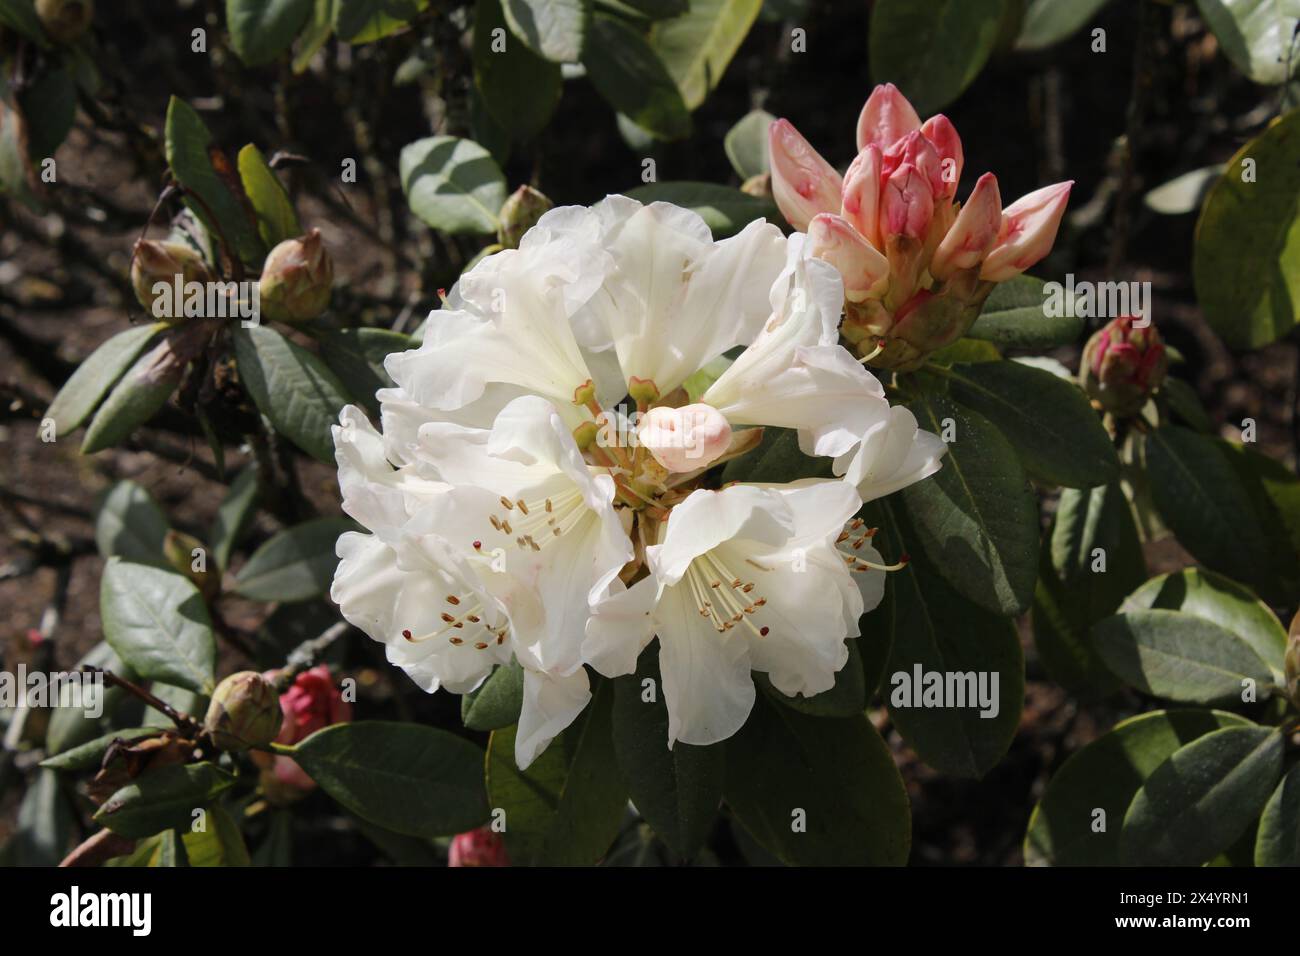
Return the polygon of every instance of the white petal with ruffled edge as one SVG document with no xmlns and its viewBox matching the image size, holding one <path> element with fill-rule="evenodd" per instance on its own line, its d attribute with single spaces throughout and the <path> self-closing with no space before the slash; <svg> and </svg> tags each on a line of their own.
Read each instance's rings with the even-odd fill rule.
<svg viewBox="0 0 1300 956">
<path fill-rule="evenodd" d="M 934 474 L 941 468 L 947 445 L 939 436 L 919 428 L 914 415 L 905 406 L 893 406 L 886 417 L 871 426 L 864 435 L 860 445 L 835 461 L 834 472 L 843 476 L 843 480 L 857 489 L 864 502 L 883 497 Z"/>
</svg>

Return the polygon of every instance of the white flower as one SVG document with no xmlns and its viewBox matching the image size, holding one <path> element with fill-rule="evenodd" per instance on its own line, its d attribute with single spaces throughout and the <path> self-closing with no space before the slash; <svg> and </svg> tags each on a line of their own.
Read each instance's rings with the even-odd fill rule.
<svg viewBox="0 0 1300 956">
<path fill-rule="evenodd" d="M 658 543 L 645 549 L 651 575 L 600 605 L 588 626 L 586 654 L 593 666 L 610 676 L 631 672 L 642 648 L 657 634 L 664 694 L 669 714 L 669 747 L 677 740 L 703 746 L 728 738 L 742 726 L 755 700 L 751 670 L 765 671 L 781 693 L 811 695 L 830 689 L 849 656 L 845 639 L 858 636 L 858 616 L 878 603 L 883 593 L 881 559 L 867 542 L 869 534 L 845 527 L 862 503 L 854 490 L 842 481 L 815 481 L 786 486 L 735 485 L 720 491 L 697 490 L 673 509 Z"/>
<path fill-rule="evenodd" d="M 912 412 L 903 406 L 887 407 L 877 421 L 867 428 L 859 445 L 835 461 L 834 472 L 843 475 L 843 480 L 858 489 L 864 503 L 885 496 L 921 480 L 938 471 L 947 449 L 946 443 L 937 435 L 920 429 Z"/>
</svg>

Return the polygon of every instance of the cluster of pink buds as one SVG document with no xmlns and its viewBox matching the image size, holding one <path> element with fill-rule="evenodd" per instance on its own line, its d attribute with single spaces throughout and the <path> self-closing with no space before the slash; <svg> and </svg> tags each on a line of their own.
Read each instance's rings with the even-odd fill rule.
<svg viewBox="0 0 1300 956">
<path fill-rule="evenodd" d="M 1003 210 L 997 180 L 990 172 L 981 176 L 964 205 L 954 202 L 964 157 L 958 132 L 947 118 L 938 114 L 922 123 L 912 105 L 891 83 L 875 87 L 860 115 L 857 131 L 858 154 L 841 177 L 784 118 L 773 122 L 769 132 L 772 191 L 778 206 L 793 227 L 808 234 L 812 253 L 836 266 L 844 280 L 846 303 L 842 334 L 849 346 L 876 366 L 903 371 L 917 368 L 930 353 L 959 339 L 975 321 L 994 285 L 1020 274 L 1051 251 L 1073 182 L 1060 183 L 1032 192 Z"/>
</svg>

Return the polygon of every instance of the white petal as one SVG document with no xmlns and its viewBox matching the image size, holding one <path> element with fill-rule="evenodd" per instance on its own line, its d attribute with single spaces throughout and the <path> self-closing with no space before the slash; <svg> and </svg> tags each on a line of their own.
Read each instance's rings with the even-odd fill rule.
<svg viewBox="0 0 1300 956">
<path fill-rule="evenodd" d="M 788 540 L 793 528 L 789 509 L 776 491 L 749 485 L 735 485 L 717 492 L 699 488 L 672 509 L 660 544 L 646 548 L 647 563 L 661 586 L 676 585 L 693 560 L 728 540 L 739 537 L 778 546 Z"/>
<path fill-rule="evenodd" d="M 665 700 L 669 716 L 669 747 L 676 741 L 702 746 L 716 743 L 733 735 L 744 723 L 753 705 L 755 693 L 747 644 L 737 628 L 720 634 L 709 620 L 701 616 L 685 583 L 664 590 L 655 613 L 660 641 L 659 659 Z"/>
<path fill-rule="evenodd" d="M 864 502 L 885 496 L 916 482 L 938 471 L 948 446 L 938 436 L 918 428 L 914 415 L 903 406 L 893 406 L 888 418 L 871 427 L 865 434 L 859 447 L 835 462 L 835 472 L 843 474 L 845 481 L 857 488 Z"/>
<path fill-rule="evenodd" d="M 616 677 L 635 672 L 637 657 L 654 636 L 655 623 L 652 614 L 658 599 L 658 584 L 653 577 L 647 577 L 628 588 L 617 582 L 612 585 L 611 593 L 595 604 L 586 625 L 586 636 L 582 648 L 583 659 L 606 677 Z"/>
<path fill-rule="evenodd" d="M 568 727 L 591 699 L 588 677 L 584 669 L 579 668 L 573 675 L 560 677 L 529 669 L 524 670 L 524 689 L 522 710 L 516 733 L 515 748 L 516 762 L 520 770 L 525 770 L 558 734 Z"/>
</svg>

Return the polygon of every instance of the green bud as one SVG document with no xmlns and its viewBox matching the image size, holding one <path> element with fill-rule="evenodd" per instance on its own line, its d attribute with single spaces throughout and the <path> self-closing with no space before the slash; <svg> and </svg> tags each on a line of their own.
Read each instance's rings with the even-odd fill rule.
<svg viewBox="0 0 1300 956">
<path fill-rule="evenodd" d="M 317 230 L 313 229 L 302 237 L 283 241 L 273 248 L 265 260 L 259 286 L 262 315 L 272 320 L 290 323 L 307 321 L 319 317 L 329 305 L 333 281 L 333 264 Z"/>
<path fill-rule="evenodd" d="M 231 675 L 220 682 L 213 694 L 204 722 L 204 728 L 218 747 L 230 751 L 244 751 L 251 747 L 264 746 L 273 741 L 279 732 L 282 720 L 279 697 L 272 683 L 257 672 L 243 671 Z"/>
<path fill-rule="evenodd" d="M 35 11 L 46 33 L 55 41 L 62 44 L 70 44 L 79 38 L 89 26 L 93 18 L 94 10 L 93 0 L 35 0 Z"/>
<path fill-rule="evenodd" d="M 181 302 L 174 302 L 170 291 L 155 291 L 155 285 L 165 283 L 169 290 L 174 289 L 178 275 L 183 286 L 187 282 L 209 282 L 214 278 L 201 255 L 187 243 L 176 241 L 139 240 L 135 245 L 131 264 L 130 277 L 137 299 L 151 317 L 172 323 L 185 319 Z M 170 304 L 171 308 L 163 308 L 164 304 Z M 160 308 L 155 312 L 156 302 Z"/>
<path fill-rule="evenodd" d="M 498 240 L 502 247 L 509 249 L 516 248 L 525 233 L 554 205 L 550 199 L 530 185 L 522 185 L 504 203 L 499 213 Z"/>
<path fill-rule="evenodd" d="M 1093 335 L 1085 347 L 1080 366 L 1080 381 L 1087 394 L 1104 410 L 1120 417 L 1130 417 L 1139 413 L 1149 397 L 1162 383 L 1167 373 L 1168 359 L 1162 339 L 1153 325 L 1135 327 L 1135 317 L 1125 316 L 1113 320 Z"/>
</svg>

